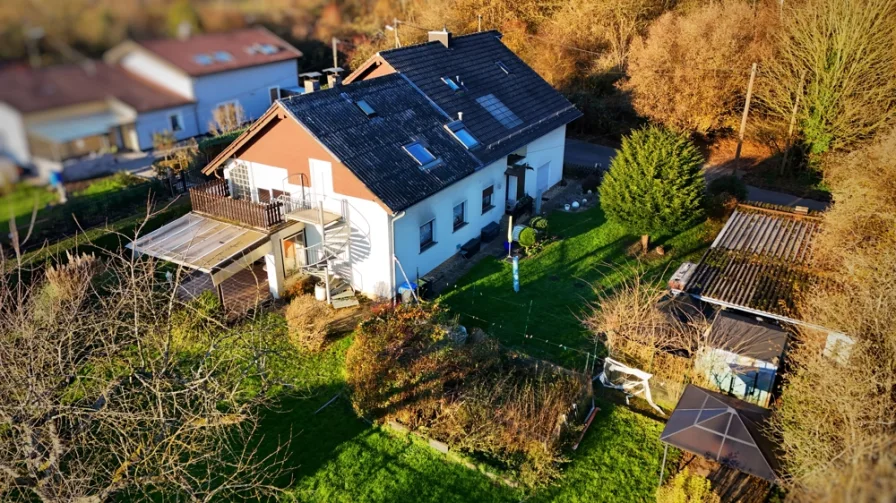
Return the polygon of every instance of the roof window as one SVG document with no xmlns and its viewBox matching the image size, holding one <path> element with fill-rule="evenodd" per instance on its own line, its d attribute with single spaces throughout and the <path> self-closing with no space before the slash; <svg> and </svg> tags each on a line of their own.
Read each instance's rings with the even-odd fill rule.
<svg viewBox="0 0 896 503">
<path fill-rule="evenodd" d="M 364 100 L 359 100 L 355 102 L 355 103 L 358 108 L 367 115 L 368 118 L 376 116 L 376 111 Z"/>
<path fill-rule="evenodd" d="M 457 92 L 462 90 L 462 86 L 458 82 L 449 77 L 443 77 L 442 80 L 452 91 Z"/>
<path fill-rule="evenodd" d="M 265 55 L 270 55 L 279 52 L 279 47 L 275 46 L 271 44 L 265 43 L 266 44 L 261 44 L 258 50 L 261 53 Z"/>
<path fill-rule="evenodd" d="M 420 142 L 415 142 L 403 147 L 404 150 L 420 164 L 421 169 L 426 169 L 431 167 L 438 163 L 438 159 Z"/>
<path fill-rule="evenodd" d="M 445 126 L 448 131 L 462 144 L 468 149 L 475 148 L 480 142 L 472 135 L 464 124 L 458 120 Z"/>
<path fill-rule="evenodd" d="M 214 54 L 214 60 L 221 62 L 229 62 L 233 60 L 232 56 L 229 52 L 225 51 L 216 51 Z"/>
<path fill-rule="evenodd" d="M 212 57 L 206 54 L 199 54 L 194 56 L 193 61 L 200 65 L 205 66 L 209 65 L 213 63 Z"/>
<path fill-rule="evenodd" d="M 500 60 L 499 60 L 495 62 L 496 66 L 500 69 L 506 74 L 510 75 L 510 71 L 504 63 Z"/>
</svg>

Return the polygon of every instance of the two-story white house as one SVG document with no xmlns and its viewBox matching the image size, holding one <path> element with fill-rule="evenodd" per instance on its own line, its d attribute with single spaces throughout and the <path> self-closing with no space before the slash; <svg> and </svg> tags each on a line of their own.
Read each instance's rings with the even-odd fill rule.
<svg viewBox="0 0 896 503">
<path fill-rule="evenodd" d="M 483 237 L 483 229 L 495 228 L 510 203 L 526 195 L 537 197 L 562 179 L 566 124 L 581 116 L 579 111 L 500 42 L 500 34 L 492 31 L 453 38 L 446 32 L 433 32 L 429 43 L 379 53 L 346 79 L 346 84 L 277 101 L 267 113 L 205 168 L 206 173 L 219 173 L 220 180 L 193 190 L 194 213 L 135 241 L 133 249 L 210 273 L 217 286 L 228 278 L 237 262 L 264 261 L 270 293 L 276 297 L 299 272 L 313 273 L 342 286 L 330 289 L 330 298 L 345 296 L 347 287 L 370 296 L 391 297 L 404 281 L 424 275 L 456 254 L 465 243 Z M 225 217 L 265 234 L 241 250 L 211 251 L 202 237 Z M 212 253 L 219 264 L 195 257 L 199 249 L 204 254 Z M 266 216 L 240 218 L 241 210 Z"/>
<path fill-rule="evenodd" d="M 104 60 L 36 68 L 16 64 L 0 71 L 0 155 L 21 166 L 50 165 L 52 170 L 63 170 L 67 162 L 100 152 L 113 150 L 144 151 L 152 148 L 152 134 L 168 130 L 179 140 L 207 133 L 215 108 L 241 106 L 247 121 L 258 118 L 283 94 L 282 90 L 297 88 L 299 51 L 266 29 L 252 28 L 225 33 L 201 34 L 182 38 L 124 42 L 106 53 Z"/>
</svg>

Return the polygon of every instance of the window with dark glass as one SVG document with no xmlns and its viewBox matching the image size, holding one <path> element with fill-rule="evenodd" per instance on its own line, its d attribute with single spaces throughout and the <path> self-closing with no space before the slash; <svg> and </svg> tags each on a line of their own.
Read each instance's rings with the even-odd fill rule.
<svg viewBox="0 0 896 503">
<path fill-rule="evenodd" d="M 466 225 L 465 212 L 465 202 L 461 202 L 453 208 L 453 228 L 455 231 Z"/>
<path fill-rule="evenodd" d="M 483 190 L 482 195 L 482 212 L 483 214 L 494 208 L 492 199 L 493 199 L 494 186 L 492 185 Z"/>
<path fill-rule="evenodd" d="M 180 113 L 176 113 L 169 115 L 169 125 L 172 132 L 177 132 L 183 130 L 183 121 Z"/>
<path fill-rule="evenodd" d="M 435 244 L 433 231 L 434 229 L 434 219 L 420 226 L 420 250 L 421 252 L 425 250 L 434 244 Z"/>
</svg>

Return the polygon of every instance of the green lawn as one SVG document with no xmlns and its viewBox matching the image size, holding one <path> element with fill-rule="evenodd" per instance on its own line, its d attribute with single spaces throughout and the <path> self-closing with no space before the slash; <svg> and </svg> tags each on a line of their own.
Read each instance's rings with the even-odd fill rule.
<svg viewBox="0 0 896 503">
<path fill-rule="evenodd" d="M 504 502 L 525 500 L 536 502 L 626 502 L 653 501 L 663 449 L 658 439 L 662 424 L 604 399 L 599 401 L 602 408 L 577 451 L 569 453 L 570 460 L 558 481 L 532 494 L 495 482 L 484 474 L 451 460 L 415 439 L 370 424 L 355 415 L 345 394 L 315 415 L 317 410 L 345 387 L 344 356 L 351 339 L 346 337 L 319 355 L 303 357 L 296 367 L 308 389 L 283 398 L 279 405 L 266 412 L 262 422 L 266 452 L 283 439 L 291 439 L 291 445 L 280 487 L 287 487 L 283 500 L 309 502 Z"/>
<path fill-rule="evenodd" d="M 45 187 L 36 187 L 22 183 L 13 187 L 10 193 L 0 197 L 0 232 L 5 236 L 9 231 L 9 222 L 11 217 L 25 221 L 30 220 L 30 216 L 36 206 L 39 211 L 51 203 L 57 201 L 57 193 Z"/>
<path fill-rule="evenodd" d="M 512 288 L 511 264 L 489 256 L 485 258 L 452 288 L 442 294 L 441 302 L 461 317 L 461 323 L 482 327 L 499 338 L 504 344 L 572 368 L 584 368 L 587 356 L 574 350 L 599 351 L 591 341 L 579 321 L 580 313 L 597 297 L 592 285 L 602 289 L 611 289 L 626 276 L 630 276 L 639 261 L 627 255 L 626 251 L 638 238 L 626 234 L 622 228 L 606 220 L 600 208 L 596 207 L 581 213 L 553 212 L 549 217 L 551 233 L 561 237 L 535 256 L 520 262 L 520 293 L 515 293 Z M 712 223 L 703 223 L 672 237 L 659 239 L 653 244 L 664 244 L 666 256 L 655 256 L 641 263 L 645 271 L 655 281 L 665 281 L 683 260 L 698 260 L 717 230 Z"/>
</svg>

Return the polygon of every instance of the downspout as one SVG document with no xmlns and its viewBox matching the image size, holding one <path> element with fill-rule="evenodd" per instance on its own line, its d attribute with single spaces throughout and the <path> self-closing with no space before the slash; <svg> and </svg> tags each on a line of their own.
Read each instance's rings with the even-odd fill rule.
<svg viewBox="0 0 896 503">
<path fill-rule="evenodd" d="M 395 222 L 406 215 L 406 211 L 402 211 L 392 215 L 390 219 L 389 254 L 391 285 L 391 297 L 392 305 L 394 306 L 396 302 L 396 297 L 397 291 L 395 268 L 396 268 L 395 259 L 395 248 L 394 244 L 395 228 Z"/>
</svg>

